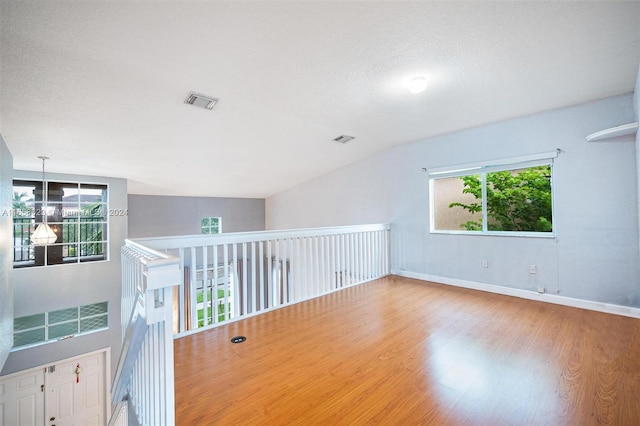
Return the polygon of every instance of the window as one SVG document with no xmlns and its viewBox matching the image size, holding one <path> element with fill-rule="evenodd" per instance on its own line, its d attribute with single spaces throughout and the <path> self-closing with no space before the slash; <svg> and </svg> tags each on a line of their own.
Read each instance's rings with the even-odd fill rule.
<svg viewBox="0 0 640 426">
<path fill-rule="evenodd" d="M 108 301 L 94 304 L 75 307 L 16 318 L 14 322 L 14 341 L 13 348 L 22 348 L 35 346 L 43 343 L 60 340 L 97 331 L 108 329 Z"/>
<path fill-rule="evenodd" d="M 13 184 L 13 246 L 14 268 L 104 260 L 108 251 L 108 194 L 106 185 L 78 183 L 47 182 L 47 203 L 43 203 L 43 186 L 41 181 L 28 181 L 16 180 Z M 42 222 L 45 214 L 48 223 L 57 236 L 56 243 L 44 246 L 35 246 L 29 241 L 36 226 Z"/>
<path fill-rule="evenodd" d="M 431 214 L 431 232 L 507 235 L 553 236 L 553 192 L 552 187 L 553 159 L 558 154 L 554 152 L 515 159 L 495 161 L 490 164 L 477 164 L 430 170 Z"/>
<path fill-rule="evenodd" d="M 201 230 L 202 234 L 216 234 L 221 233 L 221 217 L 204 217 L 201 221 Z"/>
</svg>

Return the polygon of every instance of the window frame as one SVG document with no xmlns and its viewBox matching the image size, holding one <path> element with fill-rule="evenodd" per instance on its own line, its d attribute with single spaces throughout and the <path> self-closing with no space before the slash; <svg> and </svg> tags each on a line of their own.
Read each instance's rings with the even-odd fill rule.
<svg viewBox="0 0 640 426">
<path fill-rule="evenodd" d="M 38 263 L 37 258 L 20 261 L 13 260 L 13 269 L 20 269 L 40 267 L 46 267 L 108 261 L 110 260 L 110 234 L 111 226 L 109 205 L 110 201 L 110 189 L 108 183 L 98 182 L 59 180 L 52 179 L 44 181 L 49 189 L 51 185 L 63 188 L 78 188 L 77 201 L 55 201 L 47 200 L 47 211 L 53 207 L 61 209 L 61 216 L 59 221 L 47 220 L 53 226 L 58 225 L 62 226 L 61 235 L 65 235 L 65 219 L 73 219 L 66 224 L 77 223 L 74 234 L 77 241 L 55 243 L 44 247 L 42 263 Z M 82 241 L 82 231 L 81 227 L 83 223 L 91 223 L 95 221 L 82 222 L 82 214 L 65 216 L 64 212 L 67 208 L 71 211 L 77 209 L 79 213 L 84 206 L 91 205 L 87 202 L 82 200 L 81 193 L 82 188 L 87 189 L 99 189 L 105 192 L 105 199 L 100 201 L 102 211 L 101 220 L 94 223 L 100 224 L 102 228 L 102 240 L 98 241 L 88 240 Z M 101 255 L 90 255 L 62 256 L 62 262 L 49 263 L 48 246 L 63 246 L 63 254 L 65 246 L 82 251 L 82 246 L 98 243 L 103 246 Z M 13 188 L 22 186 L 26 187 L 35 186 L 35 191 L 42 190 L 42 181 L 31 178 L 14 178 L 12 184 Z M 34 197 L 34 214 L 28 217 L 33 221 L 25 226 L 32 227 L 28 233 L 29 237 L 33 229 L 41 222 L 37 222 L 38 204 L 42 210 L 43 201 Z M 12 239 L 12 247 L 15 255 L 16 248 L 15 219 L 19 217 L 16 210 L 12 205 L 12 220 L 13 224 Z M 31 251 L 35 246 L 30 243 L 27 247 Z M 67 234 L 71 228 L 66 228 Z"/>
<path fill-rule="evenodd" d="M 221 234 L 222 232 L 222 217 L 220 216 L 205 216 L 201 218 L 200 223 L 201 234 L 204 235 L 214 235 Z M 210 232 L 214 227 L 211 223 L 212 218 L 213 220 L 214 218 L 217 222 L 217 228 L 218 232 L 214 233 Z M 209 225 L 203 225 L 203 223 L 205 219 L 209 219 Z M 209 232 L 203 232 L 206 228 Z"/>
<path fill-rule="evenodd" d="M 555 205 L 555 182 L 554 167 L 555 159 L 562 150 L 558 149 L 556 151 L 475 163 L 444 167 L 425 169 L 429 176 L 429 225 L 431 234 L 471 235 L 482 236 L 533 237 L 531 238 L 555 238 L 557 231 Z M 527 231 L 494 231 L 488 229 L 487 188 L 486 176 L 488 173 L 523 169 L 550 165 L 551 208 L 552 228 L 551 232 Z M 477 231 L 461 230 L 435 230 L 436 221 L 435 212 L 435 180 L 467 176 L 480 175 L 482 186 L 482 206 L 481 217 L 483 229 Z"/>
<path fill-rule="evenodd" d="M 42 316 L 42 322 L 36 325 L 30 327 L 20 328 L 15 328 L 19 321 L 14 321 L 14 327 L 12 337 L 14 341 L 11 352 L 18 351 L 57 342 L 71 338 L 83 336 L 94 333 L 109 330 L 110 328 L 110 301 L 104 301 L 91 304 L 69 307 L 56 310 L 33 314 L 22 317 L 16 318 L 16 320 L 38 316 Z M 16 335 L 25 334 L 42 329 L 43 339 L 15 346 Z M 67 335 L 51 336 L 51 329 L 58 326 L 72 325 L 76 324 L 76 332 Z M 88 329 L 84 331 L 82 329 L 83 321 L 91 320 L 97 318 L 105 318 L 106 325 Z M 74 318 L 54 320 L 50 317 L 57 313 L 70 310 L 76 310 L 77 316 Z M 83 309 L 95 307 L 99 305 L 106 305 L 104 312 L 85 314 L 82 313 Z"/>
</svg>

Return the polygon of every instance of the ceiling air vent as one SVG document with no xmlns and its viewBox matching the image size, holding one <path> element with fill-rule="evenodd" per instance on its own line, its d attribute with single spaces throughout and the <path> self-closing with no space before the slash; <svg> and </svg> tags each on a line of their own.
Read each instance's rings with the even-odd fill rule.
<svg viewBox="0 0 640 426">
<path fill-rule="evenodd" d="M 186 104 L 190 104 L 199 107 L 205 108 L 211 111 L 215 105 L 218 101 L 218 99 L 199 94 L 192 92 L 190 92 L 188 96 L 184 101 Z"/>
<path fill-rule="evenodd" d="M 344 144 L 354 139 L 354 136 L 342 135 L 334 139 L 334 141 Z"/>
</svg>

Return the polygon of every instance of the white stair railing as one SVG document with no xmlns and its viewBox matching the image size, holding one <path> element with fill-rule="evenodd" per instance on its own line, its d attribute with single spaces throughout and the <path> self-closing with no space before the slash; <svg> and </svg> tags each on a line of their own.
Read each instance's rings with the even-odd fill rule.
<svg viewBox="0 0 640 426">
<path fill-rule="evenodd" d="M 389 224 L 290 230 L 136 239 L 136 243 L 178 258 L 181 273 L 179 289 L 176 293 L 178 304 L 173 310 L 179 324 L 174 324 L 174 333 L 181 335 L 215 326 L 219 323 L 263 312 L 318 296 L 384 276 L 389 274 Z"/>
<path fill-rule="evenodd" d="M 173 345 L 173 287 L 181 283 L 180 260 L 127 240 L 121 252 L 122 258 L 122 296 L 121 315 L 123 342 L 122 349 L 112 387 L 112 401 L 113 407 L 110 425 L 125 425 L 129 424 L 150 425 L 175 425 Z"/>
</svg>

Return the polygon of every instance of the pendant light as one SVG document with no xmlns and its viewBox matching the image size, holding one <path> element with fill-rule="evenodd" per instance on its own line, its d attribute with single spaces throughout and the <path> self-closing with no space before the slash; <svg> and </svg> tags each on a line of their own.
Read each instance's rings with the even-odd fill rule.
<svg viewBox="0 0 640 426">
<path fill-rule="evenodd" d="M 42 156 L 37 157 L 42 160 L 42 183 L 43 205 L 42 210 L 43 220 L 35 229 L 30 238 L 31 242 L 35 245 L 41 246 L 42 245 L 47 245 L 55 243 L 57 239 L 57 235 L 55 233 L 47 223 L 47 209 L 48 187 L 45 180 L 45 160 L 49 159 L 48 157 Z"/>
</svg>

